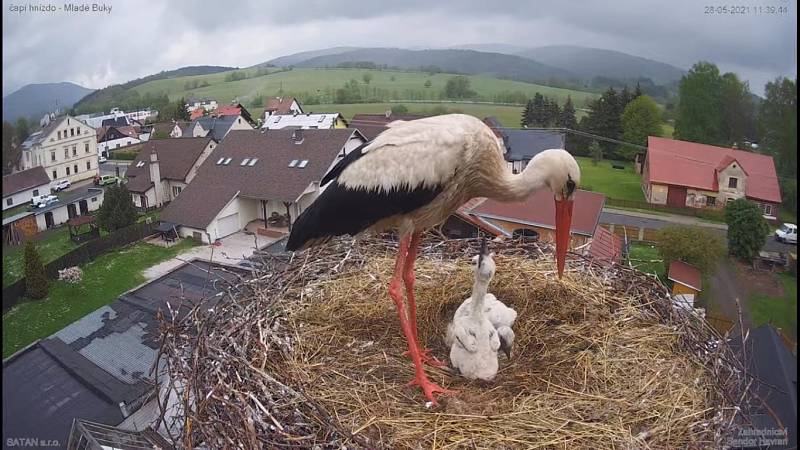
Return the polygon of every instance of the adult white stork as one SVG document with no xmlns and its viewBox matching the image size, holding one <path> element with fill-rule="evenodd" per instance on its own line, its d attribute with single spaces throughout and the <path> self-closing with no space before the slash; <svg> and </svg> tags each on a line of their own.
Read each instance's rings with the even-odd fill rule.
<svg viewBox="0 0 800 450">
<path fill-rule="evenodd" d="M 409 121 L 396 121 L 373 140 L 350 152 L 323 177 L 320 186 L 327 186 L 319 196 L 294 222 L 286 247 L 290 251 L 306 248 L 345 234 L 354 236 L 364 231 L 398 230 L 400 239 L 394 274 L 389 284 L 389 293 L 397 308 L 399 319 L 415 369 L 415 377 L 410 383 L 419 385 L 429 402 L 436 403 L 434 392 L 448 392 L 427 379 L 422 363 L 434 364 L 439 362 L 428 356 L 429 349 L 420 349 L 417 338 L 416 307 L 414 296 L 414 263 L 422 231 L 445 221 L 452 212 L 473 197 L 486 197 L 506 201 L 522 201 L 538 188 L 546 187 L 554 193 L 556 205 L 556 255 L 558 275 L 562 276 L 569 239 L 574 191 L 580 179 L 580 170 L 574 158 L 563 149 L 544 150 L 533 158 L 521 174 L 512 174 L 503 156 L 503 150 L 489 126 L 469 115 L 451 114 Z M 405 305 L 401 286 L 404 280 L 408 301 Z"/>
</svg>

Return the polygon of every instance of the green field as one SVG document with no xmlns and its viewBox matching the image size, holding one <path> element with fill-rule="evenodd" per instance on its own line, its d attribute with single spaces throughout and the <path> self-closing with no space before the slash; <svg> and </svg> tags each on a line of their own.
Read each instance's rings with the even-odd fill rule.
<svg viewBox="0 0 800 450">
<path fill-rule="evenodd" d="M 576 157 L 581 169 L 581 188 L 602 193 L 611 198 L 644 202 L 645 198 L 641 188 L 641 177 L 634 171 L 632 162 L 613 161 L 614 164 L 623 164 L 626 168 L 622 170 L 612 169 L 612 161 L 603 160 L 594 165 L 589 157 Z"/>
<path fill-rule="evenodd" d="M 766 323 L 770 323 L 779 328 L 781 328 L 796 339 L 797 333 L 797 279 L 789 274 L 783 273 L 778 276 L 783 286 L 784 296 L 777 298 L 759 294 L 755 294 L 748 299 L 748 306 L 755 327 L 759 326 Z"/>
<path fill-rule="evenodd" d="M 53 334 L 67 325 L 102 306 L 113 302 L 118 296 L 144 282 L 143 271 L 151 266 L 168 259 L 196 244 L 191 239 L 185 239 L 176 245 L 166 248 L 145 243 L 139 243 L 101 256 L 82 267 L 84 273 L 82 282 L 74 284 L 52 280 L 49 294 L 45 299 L 24 301 L 3 314 L 3 358 L 7 357 L 30 343 Z"/>
</svg>

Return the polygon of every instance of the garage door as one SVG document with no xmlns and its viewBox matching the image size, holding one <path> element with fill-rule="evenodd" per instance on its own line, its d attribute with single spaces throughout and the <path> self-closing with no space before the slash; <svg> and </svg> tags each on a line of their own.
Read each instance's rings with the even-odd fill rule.
<svg viewBox="0 0 800 450">
<path fill-rule="evenodd" d="M 667 205 L 671 206 L 680 207 L 685 207 L 686 205 L 687 188 L 674 186 L 669 186 L 668 191 L 667 201 Z"/>
<path fill-rule="evenodd" d="M 227 216 L 219 218 L 217 225 L 219 237 L 220 238 L 224 237 L 239 231 L 239 218 L 238 213 L 234 213 L 234 214 Z"/>
</svg>

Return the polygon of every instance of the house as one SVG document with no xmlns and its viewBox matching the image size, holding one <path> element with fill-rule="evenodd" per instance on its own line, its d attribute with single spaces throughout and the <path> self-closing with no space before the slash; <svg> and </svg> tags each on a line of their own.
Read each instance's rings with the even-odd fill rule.
<svg viewBox="0 0 800 450">
<path fill-rule="evenodd" d="M 772 156 L 734 149 L 650 136 L 643 169 L 642 188 L 649 203 L 681 207 L 723 209 L 728 200 L 746 198 L 755 202 L 768 220 L 776 220 L 781 199 L 779 184 Z"/>
<path fill-rule="evenodd" d="M 39 166 L 13 173 L 2 177 L 3 204 L 2 209 L 5 210 L 24 204 L 29 204 L 33 196 L 45 195 L 50 193 L 49 185 L 51 181 L 43 167 Z"/>
<path fill-rule="evenodd" d="M 287 128 L 298 129 L 318 129 L 347 128 L 347 123 L 339 113 L 314 113 L 300 114 L 296 113 L 294 114 L 273 114 L 265 117 L 262 128 L 270 130 Z"/>
<path fill-rule="evenodd" d="M 355 114 L 348 125 L 351 128 L 358 129 L 368 140 L 372 140 L 379 134 L 388 128 L 388 123 L 398 120 L 413 120 L 425 117 L 420 115 L 396 115 L 389 110 L 384 114 Z"/>
<path fill-rule="evenodd" d="M 254 127 L 257 125 L 249 111 L 240 103 L 234 103 L 234 104 L 218 108 L 214 113 L 218 116 L 240 116 Z"/>
<path fill-rule="evenodd" d="M 352 129 L 336 129 L 308 130 L 234 130 L 220 143 L 201 167 L 193 181 L 161 212 L 161 220 L 179 224 L 178 232 L 182 236 L 191 236 L 208 243 L 242 230 L 251 222 L 258 221 L 258 226 L 267 227 L 272 217 L 287 218 L 290 223 L 313 202 L 324 188 L 319 186 L 322 177 L 343 157 L 365 141 L 361 134 Z"/>
<path fill-rule="evenodd" d="M 587 254 L 593 258 L 593 260 L 603 265 L 610 265 L 620 263 L 622 252 L 622 243 L 620 237 L 603 227 L 598 225 L 595 230 L 593 237 L 589 244 Z"/>
<path fill-rule="evenodd" d="M 176 136 L 181 138 L 190 137 L 209 137 L 214 139 L 219 142 L 232 130 L 250 130 L 254 128 L 244 119 L 240 116 L 225 116 L 221 117 L 213 116 L 205 116 L 191 122 L 187 125 L 175 132 Z"/>
<path fill-rule="evenodd" d="M 190 122 L 177 122 L 174 121 L 170 122 L 162 122 L 151 124 L 151 138 L 156 139 L 160 139 L 180 137 L 183 128 L 185 128 Z"/>
<path fill-rule="evenodd" d="M 672 295 L 686 295 L 693 299 L 702 289 L 702 275 L 699 269 L 691 265 L 681 261 L 676 260 L 671 262 L 668 271 L 668 279 L 673 282 Z"/>
<path fill-rule="evenodd" d="M 566 134 L 562 131 L 506 128 L 500 126 L 499 120 L 490 116 L 483 120 L 492 129 L 505 151 L 505 158 L 514 173 L 520 173 L 534 156 L 547 149 L 565 149 Z"/>
<path fill-rule="evenodd" d="M 206 111 L 212 111 L 217 109 L 218 105 L 216 100 L 211 98 L 194 98 L 194 97 L 187 100 L 186 108 L 189 113 L 197 109 L 202 109 Z"/>
<path fill-rule="evenodd" d="M 38 231 L 44 231 L 50 228 L 63 224 L 76 217 L 88 214 L 100 208 L 103 202 L 104 196 L 104 189 L 100 188 L 89 188 L 89 189 L 75 193 L 43 208 L 38 208 L 33 210 L 37 225 Z"/>
<path fill-rule="evenodd" d="M 30 135 L 23 143 L 21 162 L 22 170 L 26 170 L 34 167 L 43 167 L 51 180 L 68 178 L 72 183 L 93 178 L 99 173 L 97 155 L 96 130 L 83 122 L 70 116 L 61 116 L 51 121 L 44 127 Z"/>
<path fill-rule="evenodd" d="M 126 186 L 131 193 L 135 206 L 140 209 L 145 210 L 155 207 L 159 207 L 175 199 L 195 177 L 199 168 L 216 147 L 217 143 L 214 139 L 206 137 L 153 140 L 142 146 L 136 157 L 129 166 L 126 172 L 127 181 Z"/>
<path fill-rule="evenodd" d="M 206 111 L 202 108 L 197 108 L 190 112 L 189 120 L 191 121 L 196 120 L 204 116 Z"/>
<path fill-rule="evenodd" d="M 468 210 L 470 215 L 476 216 L 500 231 L 507 236 L 522 236 L 537 237 L 540 241 L 555 242 L 555 204 L 552 193 L 547 189 L 539 189 L 522 202 L 502 202 L 491 199 L 482 199 L 475 201 Z M 575 247 L 579 247 L 589 242 L 595 234 L 605 202 L 605 196 L 594 192 L 578 190 L 575 195 L 572 224 L 571 229 L 572 235 L 571 244 Z"/>
<path fill-rule="evenodd" d="M 145 136 L 140 135 L 138 127 L 130 126 L 112 126 L 108 127 L 103 127 L 98 130 L 98 147 L 99 155 L 109 157 L 109 151 L 140 143 L 147 140 L 145 137 L 149 138 L 149 133 Z"/>
<path fill-rule="evenodd" d="M 290 114 L 303 114 L 302 108 L 299 102 L 293 97 L 275 97 L 267 99 L 264 113 L 265 119 L 269 116 L 275 114 L 283 115 Z"/>
<path fill-rule="evenodd" d="M 134 121 L 142 123 L 149 119 L 157 117 L 158 111 L 149 108 L 128 113 L 113 107 L 109 114 L 100 113 L 96 114 L 88 114 L 75 116 L 76 119 L 80 120 L 93 128 L 99 128 L 103 126 L 119 126 L 132 125 Z"/>
<path fill-rule="evenodd" d="M 14 413 L 4 415 L 3 444 L 34 438 L 58 443 L 58 448 L 170 448 L 157 433 L 164 431 L 154 424 L 159 414 L 154 383 L 166 375 L 162 366 L 151 372 L 158 355 L 160 322 L 157 316 L 158 311 L 175 310 L 179 317 L 185 316 L 195 305 L 203 304 L 212 307 L 222 298 L 221 294 L 247 272 L 243 270 L 199 260 L 181 266 L 159 278 L 121 295 L 113 303 L 101 307 L 53 334 L 17 352 L 3 361 L 3 410 Z M 97 442 L 97 433 L 112 433 L 116 436 L 127 431 L 126 439 L 135 434 L 141 441 L 100 439 L 102 445 L 77 446 L 80 439 L 83 444 Z"/>
</svg>

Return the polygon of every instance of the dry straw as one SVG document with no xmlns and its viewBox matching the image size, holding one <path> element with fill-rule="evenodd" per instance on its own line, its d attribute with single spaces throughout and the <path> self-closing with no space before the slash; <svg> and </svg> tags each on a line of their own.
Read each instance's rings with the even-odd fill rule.
<svg viewBox="0 0 800 450">
<path fill-rule="evenodd" d="M 385 237 L 358 240 L 343 239 L 283 261 L 265 256 L 268 269 L 237 287 L 238 292 L 212 309 L 198 307 L 189 315 L 164 321 L 161 357 L 180 400 L 180 413 L 171 418 L 174 441 L 185 449 L 203 443 L 212 448 L 532 448 L 576 449 L 719 448 L 744 397 L 743 372 L 737 368 L 731 350 L 702 319 L 673 311 L 665 287 L 645 274 L 620 266 L 606 267 L 572 254 L 564 280 L 557 279 L 550 247 L 519 241 L 493 242 L 489 248 L 496 253 L 497 273 L 488 290 L 518 311 L 515 345 L 510 360 L 503 357 L 494 383 L 469 382 L 447 370 L 428 368 L 430 379 L 458 393 L 440 398 L 440 406 L 427 409 L 419 389 L 405 385 L 414 375 L 393 305 L 386 292 L 397 244 Z M 449 352 L 442 339 L 445 328 L 458 305 L 469 296 L 473 278 L 470 257 L 478 252 L 477 240 L 444 240 L 429 235 L 423 243 L 416 269 L 419 335 L 438 357 L 446 359 Z"/>
</svg>

